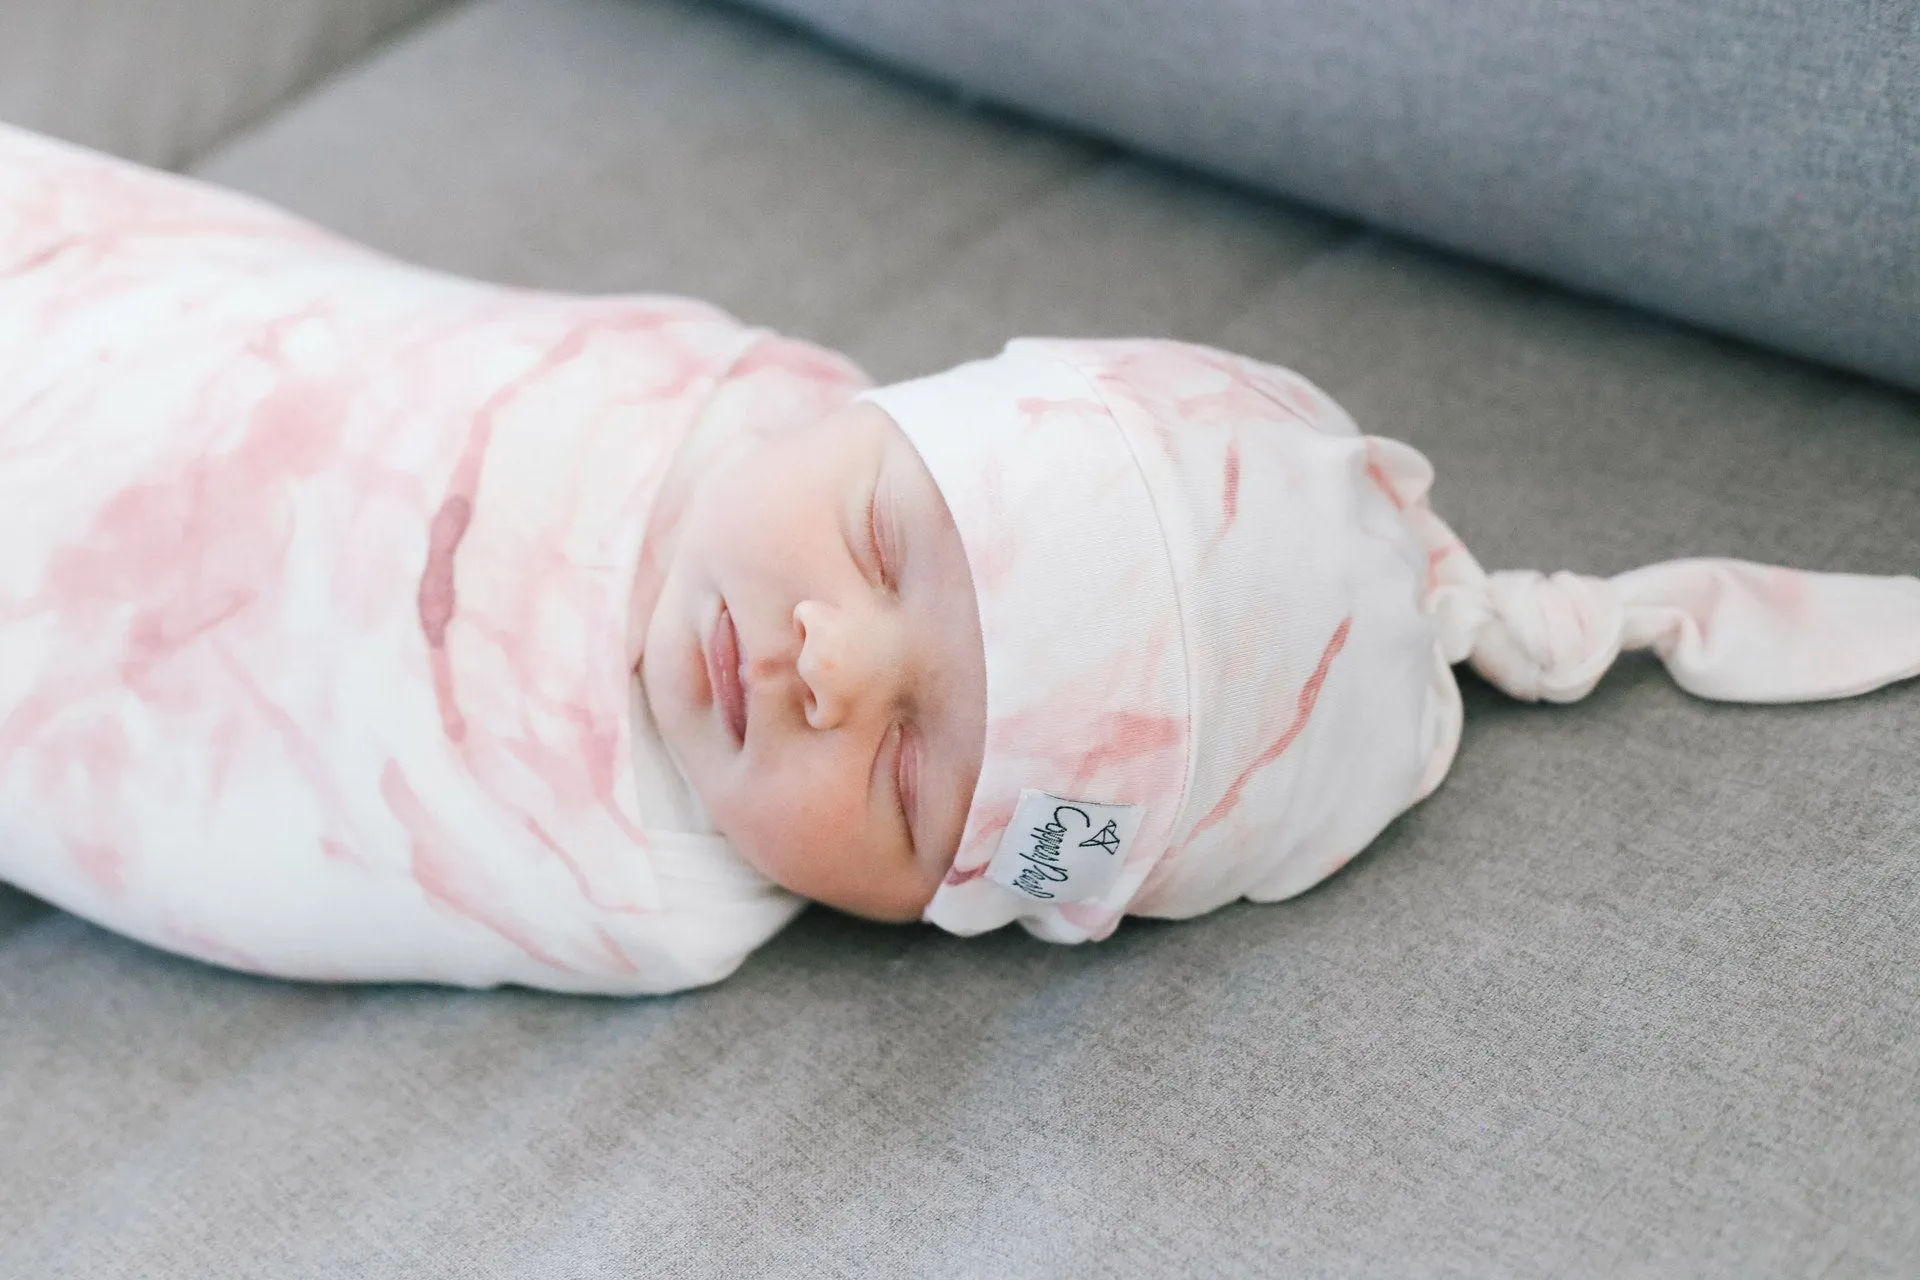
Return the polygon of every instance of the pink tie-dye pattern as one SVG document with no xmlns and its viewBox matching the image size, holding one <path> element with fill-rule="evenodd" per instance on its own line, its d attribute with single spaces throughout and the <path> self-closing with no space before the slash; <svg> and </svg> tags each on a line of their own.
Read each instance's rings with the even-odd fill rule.
<svg viewBox="0 0 1920 1280">
<path fill-rule="evenodd" d="M 1245 786 L 1255 773 L 1275 761 L 1293 745 L 1311 718 L 1321 690 L 1351 631 L 1353 619 L 1349 616 L 1342 621 L 1329 640 L 1319 662 L 1299 693 L 1292 718 L 1281 734 L 1236 777 L 1216 804 L 1191 827 L 1188 838 L 1193 840 L 1228 817 L 1239 804 Z"/>
<path fill-rule="evenodd" d="M 410 870 L 413 881 L 431 898 L 505 939 L 534 961 L 558 971 L 567 971 L 570 965 L 543 949 L 514 909 L 511 894 L 473 859 L 463 856 L 460 840 L 441 828 L 406 779 L 398 763 L 390 760 L 382 770 L 381 793 L 389 809 L 406 831 L 411 844 Z"/>
<path fill-rule="evenodd" d="M 1055 399 L 1037 396 L 1019 398 L 1015 405 L 1030 429 L 1045 426 L 1048 420 L 1056 415 L 1070 420 L 1089 412 L 1100 413 L 1105 411 L 1099 402 L 1087 398 Z"/>
<path fill-rule="evenodd" d="M 743 430 L 774 431 L 831 410 L 866 384 L 842 357 L 743 327 L 705 304 L 671 297 L 571 298 L 487 287 L 392 264 L 251 202 L 0 127 L 0 536 L 10 548 L 0 582 L 0 876 L 125 933 L 214 962 L 299 977 L 530 983 L 570 990 L 661 991 L 713 980 L 793 914 L 791 901 L 768 886 L 714 891 L 712 930 L 665 925 L 633 777 L 631 605 L 653 502 L 681 443 L 726 386 Z M 684 834 L 676 849 L 703 849 L 738 866 L 719 838 Z"/>
<path fill-rule="evenodd" d="M 1222 516 L 1220 536 L 1224 537 L 1230 529 L 1238 515 L 1241 458 L 1239 442 L 1235 440 L 1228 444 L 1223 471 L 1221 506 Z"/>
</svg>

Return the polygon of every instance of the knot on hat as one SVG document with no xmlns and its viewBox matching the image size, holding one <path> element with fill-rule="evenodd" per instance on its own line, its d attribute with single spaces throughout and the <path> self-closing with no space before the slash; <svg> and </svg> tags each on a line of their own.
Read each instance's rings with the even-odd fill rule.
<svg viewBox="0 0 1920 1280">
<path fill-rule="evenodd" d="M 1588 695 L 1622 651 L 1626 614 L 1618 589 L 1609 580 L 1563 571 L 1550 575 L 1524 570 L 1495 572 L 1485 578 L 1482 615 L 1472 629 L 1467 656 L 1480 674 L 1513 696 L 1528 701 L 1572 702 Z"/>
</svg>

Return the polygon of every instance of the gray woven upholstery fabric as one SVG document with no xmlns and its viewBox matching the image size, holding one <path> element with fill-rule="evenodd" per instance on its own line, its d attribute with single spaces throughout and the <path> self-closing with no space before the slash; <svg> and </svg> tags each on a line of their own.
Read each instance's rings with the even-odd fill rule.
<svg viewBox="0 0 1920 1280">
<path fill-rule="evenodd" d="M 1340 875 L 1287 905 L 1237 907 L 1182 925 L 1135 923 L 1089 948 L 868 925 L 814 910 L 717 988 L 657 1001 L 280 984 L 179 961 L 0 891 L 0 1276 L 865 1276 L 1911 1276 L 1920 1266 L 1920 781 L 1920 685 L 1808 707 L 1720 707 L 1691 699 L 1636 660 L 1576 707 L 1521 707 L 1468 680 L 1468 729 L 1453 776 Z M 694 291 L 789 332 L 838 344 L 892 379 L 991 350 L 1017 332 L 1145 333 L 1216 342 L 1307 371 L 1374 430 L 1409 438 L 1436 461 L 1441 508 L 1489 566 L 1608 570 L 1696 551 L 1874 573 L 1920 568 L 1920 399 L 1440 254 L 918 89 L 761 20 L 672 0 L 479 0 L 449 14 L 219 151 L 200 169 L 414 259 L 534 285 Z"/>
<path fill-rule="evenodd" d="M 310 86 L 389 35 L 447 0 L 0 0 L 0 120 L 164 168 L 179 167 L 220 139 L 259 118 L 291 92 Z"/>
<path fill-rule="evenodd" d="M 981 94 L 1438 243 L 1781 347 L 1920 387 L 1920 3 L 1910 0 L 1093 0 L 754 0 L 856 45 Z"/>
</svg>

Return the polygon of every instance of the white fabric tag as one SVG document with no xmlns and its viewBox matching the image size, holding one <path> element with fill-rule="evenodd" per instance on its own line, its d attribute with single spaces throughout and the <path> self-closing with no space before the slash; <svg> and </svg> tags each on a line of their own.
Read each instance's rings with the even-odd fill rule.
<svg viewBox="0 0 1920 1280">
<path fill-rule="evenodd" d="M 985 874 L 990 880 L 1034 900 L 1067 903 L 1100 899 L 1117 879 L 1143 816 L 1142 806 L 1073 800 L 1030 788 L 1021 791 L 1014 815 Z"/>
</svg>

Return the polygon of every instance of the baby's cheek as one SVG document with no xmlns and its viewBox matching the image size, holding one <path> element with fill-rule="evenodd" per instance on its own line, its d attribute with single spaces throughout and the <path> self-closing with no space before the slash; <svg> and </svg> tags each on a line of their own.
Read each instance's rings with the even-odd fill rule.
<svg viewBox="0 0 1920 1280">
<path fill-rule="evenodd" d="M 723 811 L 715 809 L 714 818 L 744 858 L 765 875 L 796 893 L 814 898 L 830 892 L 850 852 L 856 848 L 864 830 L 862 809 L 849 803 L 848 788 L 824 769 L 804 778 L 750 769 Z"/>
</svg>

